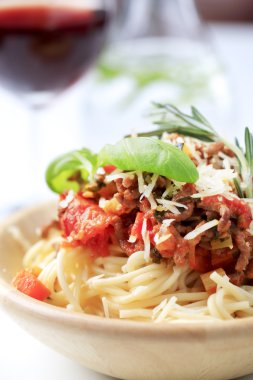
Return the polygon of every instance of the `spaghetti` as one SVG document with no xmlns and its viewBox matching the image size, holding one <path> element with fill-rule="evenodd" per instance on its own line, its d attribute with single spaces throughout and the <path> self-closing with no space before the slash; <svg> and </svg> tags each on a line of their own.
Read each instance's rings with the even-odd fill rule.
<svg viewBox="0 0 253 380">
<path fill-rule="evenodd" d="M 61 193 L 60 197 L 58 219 L 42 230 L 42 239 L 26 251 L 23 263 L 26 272 L 17 275 L 13 282 L 17 289 L 33 297 L 74 312 L 93 314 L 104 317 L 148 321 L 156 323 L 171 321 L 212 321 L 253 316 L 253 215 L 252 198 L 239 196 L 234 180 L 241 178 L 234 152 L 222 143 L 208 143 L 173 133 L 169 135 L 165 133 L 162 141 L 175 146 L 180 142 L 188 159 L 195 163 L 198 170 L 198 179 L 193 183 L 181 182 L 163 175 L 139 170 L 126 171 L 111 165 L 96 168 L 91 181 L 84 180 L 80 172 L 69 173 L 70 183 L 74 181 L 73 189 Z M 85 160 L 91 154 L 85 151 Z M 56 180 L 52 186 L 60 186 Z M 60 179 L 66 174 L 60 173 Z M 56 171 L 51 166 L 51 173 Z"/>
<path fill-rule="evenodd" d="M 128 258 L 123 256 L 121 252 L 113 247 L 110 256 L 91 259 L 87 251 L 83 248 L 63 248 L 59 250 L 55 247 L 56 241 L 59 245 L 62 239 L 58 230 L 52 230 L 47 238 L 40 241 L 29 249 L 24 258 L 24 264 L 34 271 L 38 270 L 38 264 L 42 270 L 37 278 L 51 291 L 50 298 L 46 301 L 54 306 L 66 307 L 70 310 L 103 316 L 107 318 L 116 318 L 158 322 L 164 321 L 201 320 L 211 321 L 231 319 L 235 317 L 245 317 L 253 315 L 253 286 L 247 286 L 238 287 L 232 284 L 227 276 L 222 276 L 214 271 L 210 277 L 217 286 L 216 292 L 210 295 L 204 290 L 199 274 L 186 266 L 178 267 L 161 263 L 146 262 L 143 252 L 136 252 Z"/>
</svg>

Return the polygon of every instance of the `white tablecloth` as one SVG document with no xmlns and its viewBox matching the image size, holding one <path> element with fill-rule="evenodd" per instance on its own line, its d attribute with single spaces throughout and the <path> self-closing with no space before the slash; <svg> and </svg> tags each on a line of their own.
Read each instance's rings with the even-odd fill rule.
<svg viewBox="0 0 253 380">
<path fill-rule="evenodd" d="M 30 380 L 65 380 L 69 379 L 82 380 L 104 380 L 110 378 L 95 373 L 79 366 L 47 348 L 25 333 L 4 314 L 0 310 L 0 380 L 19 380 L 23 379 Z M 253 108 L 252 104 L 253 98 L 253 25 L 244 26 L 242 25 L 235 26 L 229 25 L 218 25 L 210 27 L 211 29 L 216 47 L 226 66 L 233 84 L 235 99 L 235 106 L 238 110 L 239 120 L 236 125 L 246 125 L 253 126 Z M 1 119 L 0 132 L 3 133 L 3 127 L 8 138 L 12 137 L 13 141 L 12 150 L 6 148 L 4 141 L 0 139 L 0 157 L 2 177 L 1 182 L 1 187 L 9 185 L 4 182 L 3 173 L 8 173 L 8 160 L 18 160 L 19 158 L 15 156 L 15 151 L 26 137 L 27 138 L 25 125 L 27 121 L 26 116 L 21 107 L 17 109 L 15 115 L 11 114 L 14 108 L 9 105 L 10 99 L 5 96 L 0 98 L 1 108 Z M 8 207 L 8 202 L 23 184 L 17 184 L 17 188 L 11 188 L 9 192 L 11 198 L 5 199 L 5 203 Z M 67 137 L 62 138 L 58 137 L 63 151 L 65 150 L 64 141 L 68 141 L 69 148 L 71 136 Z M 20 130 L 14 129 L 12 124 L 14 120 L 19 120 Z M 253 380 L 253 375 L 249 375 L 243 379 Z M 60 137 L 61 125 L 54 126 L 59 132 Z M 61 120 L 63 124 L 69 122 L 66 120 Z M 26 158 L 26 152 L 24 152 L 24 161 Z M 80 106 L 75 104 L 74 107 Z"/>
</svg>

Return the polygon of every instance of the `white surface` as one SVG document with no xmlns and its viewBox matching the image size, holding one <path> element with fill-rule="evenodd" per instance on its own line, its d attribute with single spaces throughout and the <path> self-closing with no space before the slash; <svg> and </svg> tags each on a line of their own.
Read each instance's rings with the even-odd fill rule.
<svg viewBox="0 0 253 380">
<path fill-rule="evenodd" d="M 0 380 L 69 380 L 109 380 L 113 378 L 101 375 L 86 369 L 49 349 L 24 332 L 9 319 L 6 315 L 1 312 L 0 315 L 1 319 L 0 332 Z"/>
<path fill-rule="evenodd" d="M 85 369 L 52 351 L 35 340 L 24 332 L 0 311 L 0 380 L 7 380 L 65 380 L 69 379 L 80 380 L 105 380 L 110 378 Z M 238 116 L 238 120 L 235 121 L 237 126 L 247 124 L 253 127 L 253 109 L 252 105 L 253 93 L 253 52 L 252 48 L 253 38 L 253 26 L 239 26 L 220 25 L 211 27 L 217 48 L 227 68 L 234 86 L 235 102 Z M 0 99 L 1 105 L 0 146 L 1 178 L 5 178 L 4 174 L 8 173 L 8 160 L 20 160 L 16 155 L 20 145 L 25 144 L 27 137 L 26 116 L 20 107 L 14 115 L 6 95 Z M 62 116 L 61 125 L 57 124 L 53 126 L 60 134 L 63 128 L 69 130 L 70 120 L 72 125 L 73 121 L 68 114 Z M 64 145 L 72 137 L 65 135 L 59 138 L 58 151 L 64 151 Z M 57 141 L 54 140 L 48 148 L 53 158 Z M 6 147 L 11 140 L 13 141 L 13 151 L 9 152 Z M 17 190 L 10 187 L 9 200 L 13 197 Z M 14 129 L 13 123 L 19 119 L 20 129 Z M 22 160 L 27 162 L 27 152 L 23 152 Z M 50 119 L 46 128 L 52 128 L 53 114 L 50 126 Z M 243 379 L 253 380 L 253 374 Z M 69 106 L 67 99 L 64 105 Z M 22 182 L 18 185 L 22 190 Z"/>
</svg>

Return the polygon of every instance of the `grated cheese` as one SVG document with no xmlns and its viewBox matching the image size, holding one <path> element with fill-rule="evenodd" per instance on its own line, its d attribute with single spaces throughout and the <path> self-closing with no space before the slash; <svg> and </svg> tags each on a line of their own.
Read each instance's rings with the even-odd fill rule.
<svg viewBox="0 0 253 380">
<path fill-rule="evenodd" d="M 190 155 L 199 163 L 197 164 L 201 164 L 203 161 L 200 156 L 200 154 L 196 149 L 196 145 L 193 139 L 189 137 L 185 137 L 185 142 L 188 150 L 190 151 Z"/>
<path fill-rule="evenodd" d="M 171 237 L 171 233 L 168 233 L 168 228 L 175 219 L 164 219 L 159 230 L 160 231 L 156 233 L 154 237 L 154 240 L 156 244 L 159 244 L 165 241 L 169 238 Z"/>
<path fill-rule="evenodd" d="M 74 191 L 72 190 L 70 190 L 67 195 L 65 199 L 60 202 L 59 203 L 59 207 L 65 209 L 67 208 L 69 204 L 73 201 L 74 197 Z"/>
<path fill-rule="evenodd" d="M 158 176 L 157 174 L 153 174 L 152 179 L 151 177 L 151 182 L 147 185 L 146 186 L 144 192 L 142 193 L 141 200 L 144 197 L 149 198 L 156 184 L 157 178 L 158 180 Z"/>
<path fill-rule="evenodd" d="M 149 262 L 150 260 L 150 244 L 149 233 L 147 229 L 147 220 L 148 219 L 144 218 L 142 228 L 141 233 L 144 243 L 144 258 L 146 262 Z"/>
<path fill-rule="evenodd" d="M 196 185 L 197 193 L 191 196 L 194 198 L 202 198 L 207 196 L 218 195 L 218 194 L 222 195 L 232 191 L 232 182 L 236 175 L 233 169 L 216 169 L 211 165 L 202 165 L 198 167 L 199 174 L 199 178 L 195 185 Z"/>
<path fill-rule="evenodd" d="M 140 194 L 144 193 L 145 189 L 145 184 L 143 176 L 141 171 L 137 171 L 136 173 L 138 180 L 138 189 Z"/>
<path fill-rule="evenodd" d="M 123 179 L 128 178 L 133 179 L 136 173 L 135 171 L 129 172 L 116 172 L 116 169 L 113 173 L 106 176 L 104 181 L 105 183 L 109 183 L 117 179 Z"/>
<path fill-rule="evenodd" d="M 186 205 L 176 202 L 168 200 L 162 199 L 157 199 L 157 202 L 162 205 L 163 209 L 163 210 L 160 211 L 169 211 L 176 215 L 179 215 L 180 213 L 180 212 L 177 207 L 187 209 L 189 208 Z"/>
<path fill-rule="evenodd" d="M 160 228 L 160 232 L 163 233 L 167 232 L 167 228 L 176 220 L 174 219 L 164 219 L 162 222 L 162 224 Z"/>
<path fill-rule="evenodd" d="M 104 208 L 105 205 L 107 201 L 105 198 L 101 197 L 99 200 L 99 203 L 98 204 L 100 208 Z"/>
<path fill-rule="evenodd" d="M 214 226 L 218 225 L 219 221 L 216 219 L 213 220 L 208 222 L 199 227 L 194 230 L 190 232 L 186 235 L 185 234 L 184 239 L 189 240 L 191 240 L 195 238 L 202 233 L 209 229 L 214 227 Z"/>
<path fill-rule="evenodd" d="M 137 239 L 137 236 L 130 235 L 129 239 L 128 240 L 129 243 L 135 243 Z"/>
<path fill-rule="evenodd" d="M 157 204 L 154 198 L 153 194 L 149 194 L 151 195 L 147 198 L 150 203 L 151 209 L 154 210 L 157 208 Z"/>
</svg>

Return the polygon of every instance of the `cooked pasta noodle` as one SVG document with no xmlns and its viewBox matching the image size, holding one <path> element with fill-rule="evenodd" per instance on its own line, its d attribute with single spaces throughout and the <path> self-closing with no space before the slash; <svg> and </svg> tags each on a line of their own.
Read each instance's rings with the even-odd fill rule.
<svg viewBox="0 0 253 380">
<path fill-rule="evenodd" d="M 253 248 L 252 159 L 246 162 L 250 155 L 249 148 L 253 146 L 253 137 L 247 129 L 245 136 L 247 141 L 245 156 L 242 151 L 214 135 L 209 136 L 207 130 L 210 126 L 195 108 L 191 117 L 175 112 L 175 107 L 165 107 L 167 111 L 172 110 L 173 115 L 183 116 L 183 122 L 190 120 L 191 134 L 199 130 L 199 124 L 204 123 L 204 130 L 199 134 L 205 141 L 176 133 L 163 133 L 160 140 L 148 137 L 122 140 L 118 145 L 108 145 L 97 155 L 85 149 L 61 156 L 50 164 L 46 176 L 49 187 L 60 194 L 57 220 L 42 228 L 40 240 L 27 250 L 29 244 L 14 227 L 11 232 L 14 238 L 22 240 L 26 251 L 22 269 L 13 280 L 13 285 L 20 291 L 34 298 L 71 311 L 113 318 L 128 319 L 154 322 L 207 321 L 225 320 L 253 316 L 253 279 Z M 198 128 L 192 124 L 193 120 L 197 121 Z"/>
<path fill-rule="evenodd" d="M 217 272 L 213 272 L 210 277 L 217 286 L 217 291 L 209 296 L 204 290 L 199 279 L 199 274 L 185 266 L 180 267 L 161 263 L 146 262 L 144 250 L 136 252 L 128 258 L 120 255 L 120 251 L 111 246 L 111 255 L 92 259 L 85 248 L 58 248 L 62 238 L 58 230 L 52 230 L 48 238 L 39 241 L 29 249 L 24 257 L 24 266 L 41 271 L 38 278 L 50 291 L 51 295 L 47 302 L 54 305 L 64 307 L 72 311 L 94 314 L 108 318 L 116 318 L 158 322 L 189 320 L 187 321 L 201 320 L 206 321 L 225 320 L 253 315 L 253 287 L 248 286 L 240 287 L 233 285 L 226 276 L 221 276 Z"/>
</svg>

